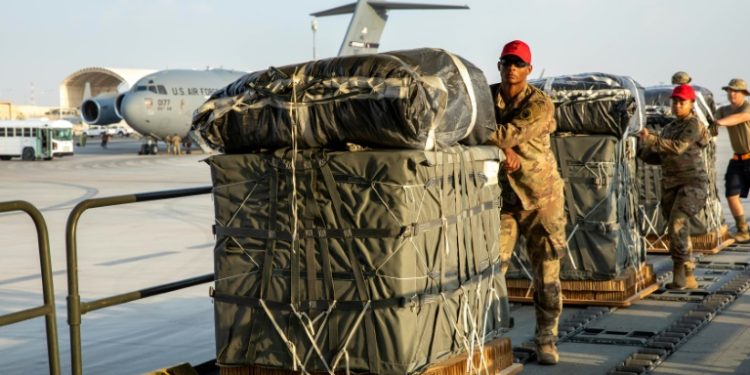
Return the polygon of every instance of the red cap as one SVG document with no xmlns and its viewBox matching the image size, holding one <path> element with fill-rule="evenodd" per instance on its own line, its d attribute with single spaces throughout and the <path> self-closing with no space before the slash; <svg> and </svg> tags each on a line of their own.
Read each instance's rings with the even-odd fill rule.
<svg viewBox="0 0 750 375">
<path fill-rule="evenodd" d="M 528 64 L 531 64 L 531 52 L 529 46 L 524 42 L 519 40 L 515 40 L 508 43 L 504 46 L 500 55 L 501 60 L 505 55 L 514 55 L 516 56 Z"/>
<path fill-rule="evenodd" d="M 679 98 L 684 100 L 688 100 L 695 101 L 696 97 L 695 92 L 691 85 L 683 84 L 675 87 L 671 95 L 671 98 Z"/>
</svg>

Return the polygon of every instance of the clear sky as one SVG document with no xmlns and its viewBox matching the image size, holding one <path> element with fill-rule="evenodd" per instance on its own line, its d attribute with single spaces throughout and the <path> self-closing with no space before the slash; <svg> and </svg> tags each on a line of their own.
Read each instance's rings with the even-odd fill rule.
<svg viewBox="0 0 750 375">
<path fill-rule="evenodd" d="M 713 90 L 719 102 L 727 101 L 720 88 L 733 77 L 750 78 L 750 48 L 747 21 L 750 16 L 750 0 L 514 0 L 407 0 L 411 2 L 433 2 L 445 4 L 468 4 L 472 10 L 412 11 L 391 11 L 381 42 L 381 51 L 426 47 L 444 48 L 465 57 L 483 70 L 491 83 L 499 80 L 495 66 L 500 48 L 508 40 L 521 39 L 531 44 L 535 77 L 544 70 L 545 76 L 597 71 L 631 76 L 645 86 L 668 82 L 675 70 L 689 71 L 695 83 Z M 0 101 L 9 100 L 17 104 L 31 104 L 32 91 L 37 105 L 58 105 L 58 84 L 73 71 L 90 66 L 157 69 L 221 67 L 249 71 L 310 60 L 312 56 L 311 13 L 348 3 L 344 0 L 77 0 L 52 1 L 23 0 L 3 2 L 0 6 Z M 320 18 L 316 41 L 318 58 L 335 56 L 349 22 L 349 15 Z"/>
</svg>

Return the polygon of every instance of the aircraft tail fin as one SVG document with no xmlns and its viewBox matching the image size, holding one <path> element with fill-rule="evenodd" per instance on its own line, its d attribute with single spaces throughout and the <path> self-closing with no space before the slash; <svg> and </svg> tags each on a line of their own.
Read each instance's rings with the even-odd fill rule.
<svg viewBox="0 0 750 375">
<path fill-rule="evenodd" d="M 347 32 L 338 54 L 340 56 L 372 53 L 376 53 L 379 47 L 379 41 L 386 23 L 388 10 L 426 10 L 449 9 L 469 9 L 468 5 L 427 4 L 390 2 L 382 0 L 360 0 L 356 2 L 310 14 L 315 17 L 321 17 L 353 13 Z"/>
</svg>

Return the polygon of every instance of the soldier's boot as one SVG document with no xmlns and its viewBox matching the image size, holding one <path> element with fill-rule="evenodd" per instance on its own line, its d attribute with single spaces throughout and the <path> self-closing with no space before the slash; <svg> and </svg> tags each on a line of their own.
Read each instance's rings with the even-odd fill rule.
<svg viewBox="0 0 750 375">
<path fill-rule="evenodd" d="M 736 223 L 737 231 L 734 236 L 735 242 L 740 243 L 750 243 L 750 231 L 748 230 L 748 226 L 746 221 L 744 215 L 739 215 L 734 217 Z"/>
<path fill-rule="evenodd" d="M 551 343 L 545 344 L 537 344 L 536 349 L 537 360 L 539 364 L 546 365 L 556 365 L 559 360 L 559 355 L 555 344 Z"/>
<path fill-rule="evenodd" d="M 666 285 L 667 289 L 684 289 L 686 284 L 686 274 L 685 270 L 684 263 L 680 262 L 673 262 L 673 282 Z"/>
<path fill-rule="evenodd" d="M 735 242 L 742 244 L 749 243 L 750 243 L 750 230 L 749 232 L 747 228 L 744 228 L 744 230 L 738 230 L 736 234 L 734 236 Z"/>
<path fill-rule="evenodd" d="M 685 263 L 684 267 L 685 269 L 685 289 L 698 289 L 698 283 L 694 275 L 693 271 L 695 267 L 694 263 L 689 261 Z"/>
<path fill-rule="evenodd" d="M 679 290 L 690 289 L 698 289 L 698 284 L 693 273 L 694 265 L 690 262 L 675 262 L 673 268 L 673 282 L 666 285 L 667 289 Z"/>
</svg>

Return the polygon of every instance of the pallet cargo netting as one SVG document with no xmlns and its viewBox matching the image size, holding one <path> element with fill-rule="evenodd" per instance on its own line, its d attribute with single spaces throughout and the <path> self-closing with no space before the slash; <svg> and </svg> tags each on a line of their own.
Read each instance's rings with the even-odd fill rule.
<svg viewBox="0 0 750 375">
<path fill-rule="evenodd" d="M 193 124 L 210 146 L 231 154 L 292 146 L 294 137 L 298 148 L 342 148 L 347 142 L 370 147 L 433 150 L 452 146 L 460 142 L 471 145 L 481 144 L 495 128 L 493 100 L 483 72 L 464 59 L 444 50 L 425 48 L 360 56 L 349 56 L 313 61 L 250 73 L 216 92 L 196 111 Z"/>
<path fill-rule="evenodd" d="M 565 303 L 596 303 L 627 306 L 647 288 L 653 291 L 654 283 L 653 272 L 645 262 L 645 247 L 639 229 L 635 167 L 635 138 L 628 136 L 639 131 L 644 126 L 643 105 L 643 88 L 629 77 L 598 73 L 587 73 L 530 81 L 549 95 L 555 105 L 556 133 L 551 136 L 551 144 L 564 182 L 567 246 L 567 253 L 561 262 L 561 278 Z M 509 274 L 509 294 L 513 300 L 530 300 L 529 261 L 519 244 L 515 249 Z"/>
<path fill-rule="evenodd" d="M 716 144 L 713 138 L 709 145 L 702 150 L 701 156 L 705 164 L 709 179 L 709 189 L 705 208 L 690 219 L 691 242 L 695 251 L 714 253 L 732 243 L 724 220 L 720 197 L 716 182 Z M 666 219 L 660 209 L 662 166 L 647 164 L 639 159 L 637 163 L 639 179 L 639 209 L 642 220 L 641 233 L 646 239 L 649 252 L 668 253 L 669 245 Z M 660 133 L 663 127 L 675 120 L 671 112 L 671 93 L 674 87 L 673 85 L 646 87 L 645 95 L 646 103 L 645 110 L 647 118 L 646 126 L 651 132 Z M 710 90 L 694 85 L 698 97 L 695 104 L 695 113 L 704 125 L 707 125 L 715 110 L 713 95 Z"/>
<path fill-rule="evenodd" d="M 558 135 L 553 136 L 551 142 L 561 176 L 565 182 L 565 212 L 568 224 L 566 229 L 568 252 L 561 265 L 561 278 L 565 280 L 607 280 L 616 278 L 630 267 L 639 267 L 646 258 L 636 219 L 635 152 L 635 140 L 631 138 L 623 140 L 607 135 Z M 509 278 L 527 278 L 526 270 L 530 269 L 525 253 L 517 248 L 514 254 L 514 265 L 509 272 Z"/>
<path fill-rule="evenodd" d="M 470 356 L 509 327 L 510 321 L 505 281 L 501 273 L 498 248 L 500 189 L 497 179 L 501 157 L 496 147 L 455 147 L 442 151 L 395 150 L 348 152 L 334 152 L 317 149 L 209 157 L 213 180 L 217 239 L 215 250 L 215 308 L 217 361 L 220 366 L 253 366 L 311 372 L 351 371 L 384 374 L 410 374 L 462 355 Z M 466 361 L 471 373 L 476 373 L 482 361 Z"/>
</svg>

